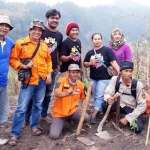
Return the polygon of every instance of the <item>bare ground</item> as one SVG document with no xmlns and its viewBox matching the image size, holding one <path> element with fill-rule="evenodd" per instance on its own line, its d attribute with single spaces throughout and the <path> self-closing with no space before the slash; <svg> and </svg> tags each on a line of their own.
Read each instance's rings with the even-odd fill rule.
<svg viewBox="0 0 150 150">
<path fill-rule="evenodd" d="M 40 136 L 33 136 L 29 127 L 26 127 L 22 129 L 18 144 L 15 146 L 11 147 L 7 144 L 3 146 L 0 146 L 0 150 L 110 150 L 108 149 L 115 150 L 149 150 L 150 148 L 150 138 L 149 141 L 149 145 L 146 147 L 145 145 L 146 135 L 148 124 L 148 115 L 142 115 L 142 119 L 144 124 L 144 129 L 142 133 L 140 134 L 136 134 L 134 138 L 133 136 L 133 132 L 129 131 L 128 127 L 123 129 L 125 130 L 132 133 L 132 135 L 126 137 L 121 133 L 113 128 L 114 127 L 108 128 L 104 127 L 103 131 L 104 130 L 106 130 L 113 136 L 112 140 L 107 141 L 99 138 L 100 137 L 95 136 L 96 131 L 99 123 L 104 115 L 99 115 L 98 118 L 98 123 L 94 125 L 86 124 L 84 124 L 82 131 L 80 136 L 83 136 L 95 142 L 95 144 L 89 147 L 86 146 L 80 142 L 76 140 L 75 135 L 75 133 L 71 132 L 68 127 L 68 125 L 66 122 L 61 138 L 57 140 L 51 140 L 48 135 L 49 135 L 49 131 L 50 125 L 43 121 L 39 123 L 39 125 L 43 130 L 43 134 Z M 0 137 L 4 137 L 9 138 L 9 133 L 11 129 L 11 125 L 12 117 L 14 113 L 17 103 L 17 97 L 10 97 L 10 116 L 8 122 L 4 124 L 0 125 Z M 93 103 L 91 99 L 88 110 L 88 113 L 90 114 L 92 113 Z M 52 105 L 52 103 L 49 110 L 50 113 Z"/>
</svg>

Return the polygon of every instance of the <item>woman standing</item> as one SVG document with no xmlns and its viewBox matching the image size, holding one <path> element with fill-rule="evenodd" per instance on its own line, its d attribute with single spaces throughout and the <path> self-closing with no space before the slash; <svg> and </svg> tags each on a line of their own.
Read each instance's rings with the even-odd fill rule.
<svg viewBox="0 0 150 150">
<path fill-rule="evenodd" d="M 132 61 L 132 53 L 130 48 L 128 44 L 126 43 L 125 43 L 124 39 L 124 35 L 121 29 L 115 28 L 112 33 L 111 36 L 111 40 L 109 41 L 109 45 L 108 47 L 112 50 L 115 55 L 117 63 L 118 63 L 119 65 L 122 60 L 127 60 Z"/>
<path fill-rule="evenodd" d="M 108 66 L 112 65 L 117 72 L 119 73 L 119 67 L 115 59 L 115 57 L 112 51 L 108 48 L 102 45 L 102 35 L 98 33 L 96 33 L 92 35 L 92 40 L 94 47 L 94 49 L 90 50 L 86 55 L 83 63 L 86 68 L 90 67 L 90 79 L 93 83 L 92 91 L 94 95 L 94 112 L 91 117 L 91 123 L 96 123 L 96 117 L 98 113 L 98 112 L 102 112 L 102 104 L 104 100 L 104 92 L 108 84 L 111 77 L 108 73 L 106 67 L 105 67 L 101 64 L 103 63 L 107 66 Z"/>
</svg>

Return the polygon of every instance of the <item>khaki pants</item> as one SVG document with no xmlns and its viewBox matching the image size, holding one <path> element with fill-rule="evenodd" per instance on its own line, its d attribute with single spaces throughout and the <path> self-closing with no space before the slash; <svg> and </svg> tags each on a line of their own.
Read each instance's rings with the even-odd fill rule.
<svg viewBox="0 0 150 150">
<path fill-rule="evenodd" d="M 59 138 L 63 128 L 65 121 L 69 119 L 70 120 L 72 120 L 76 122 L 79 122 L 81 116 L 81 112 L 77 110 L 77 111 L 74 112 L 71 116 L 60 118 L 56 117 L 52 117 L 52 121 L 50 129 L 50 135 L 49 133 L 50 138 L 54 139 L 54 140 Z M 85 122 L 89 122 L 90 118 L 90 117 L 86 112 L 84 120 Z"/>
</svg>

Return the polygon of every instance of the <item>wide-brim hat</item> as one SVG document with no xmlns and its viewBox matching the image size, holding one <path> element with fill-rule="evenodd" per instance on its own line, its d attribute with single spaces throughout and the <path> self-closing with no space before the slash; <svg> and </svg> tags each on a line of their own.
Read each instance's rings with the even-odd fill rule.
<svg viewBox="0 0 150 150">
<path fill-rule="evenodd" d="M 29 28 L 30 31 L 33 27 L 38 27 L 42 29 L 43 31 L 44 32 L 45 32 L 45 28 L 43 22 L 41 20 L 37 19 L 35 19 L 34 21 L 33 19 L 33 23 L 32 21 Z"/>
<path fill-rule="evenodd" d="M 10 26 L 10 30 L 14 29 L 13 28 L 13 27 L 10 22 L 10 18 L 6 15 L 0 15 L 0 24 L 3 23 L 5 23 L 9 25 Z"/>
<path fill-rule="evenodd" d="M 80 71 L 79 65 L 75 64 L 70 64 L 68 68 L 68 70 L 76 70 Z"/>
</svg>

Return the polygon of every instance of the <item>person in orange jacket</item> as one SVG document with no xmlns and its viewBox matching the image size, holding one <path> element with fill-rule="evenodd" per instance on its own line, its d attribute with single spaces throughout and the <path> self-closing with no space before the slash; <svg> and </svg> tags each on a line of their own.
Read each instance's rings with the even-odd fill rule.
<svg viewBox="0 0 150 150">
<path fill-rule="evenodd" d="M 15 112 L 13 118 L 12 125 L 12 129 L 10 133 L 9 145 L 16 145 L 20 136 L 20 132 L 23 124 L 27 107 L 32 96 L 33 96 L 33 105 L 31 114 L 31 120 L 30 125 L 33 135 L 37 136 L 41 134 L 42 132 L 40 128 L 38 126 L 38 122 L 41 112 L 42 108 L 42 104 L 44 97 L 46 88 L 46 84 L 50 84 L 51 82 L 52 63 L 51 60 L 50 53 L 48 49 L 47 44 L 40 40 L 41 37 L 45 30 L 43 22 L 37 19 L 30 23 L 31 24 L 29 28 L 29 34 L 27 37 L 20 39 L 16 42 L 15 46 L 12 51 L 10 58 L 10 64 L 17 72 L 21 69 L 27 69 L 31 68 L 31 77 L 24 82 L 21 83 L 19 96 L 18 97 L 18 104 Z M 20 60 L 24 59 L 31 58 L 38 44 L 40 44 L 40 45 L 33 59 L 27 64 L 26 65 L 20 62 Z"/>
<path fill-rule="evenodd" d="M 85 94 L 84 93 L 84 87 L 83 83 L 79 80 L 78 79 L 80 75 L 80 70 L 79 65 L 75 64 L 70 64 L 68 68 L 68 76 L 64 77 L 59 79 L 55 86 L 55 91 L 54 91 L 56 98 L 53 109 L 52 116 L 52 121 L 50 129 L 50 138 L 55 139 L 59 138 L 63 128 L 64 124 L 66 120 L 70 120 L 74 122 L 78 122 L 80 120 L 82 108 L 84 105 Z M 87 122 L 90 120 L 90 117 L 87 113 L 84 118 L 84 121 Z M 82 99 L 83 101 L 81 107 L 77 107 L 77 106 L 79 99 Z"/>
</svg>

